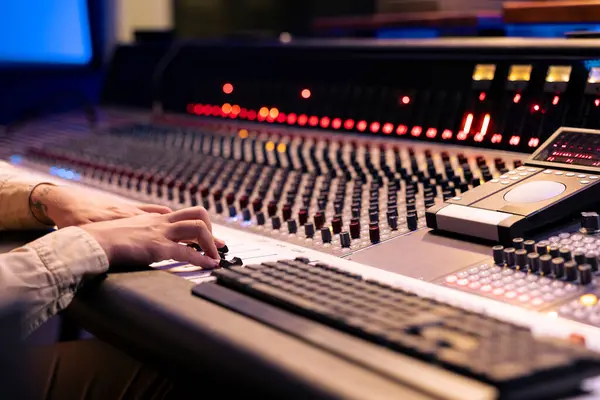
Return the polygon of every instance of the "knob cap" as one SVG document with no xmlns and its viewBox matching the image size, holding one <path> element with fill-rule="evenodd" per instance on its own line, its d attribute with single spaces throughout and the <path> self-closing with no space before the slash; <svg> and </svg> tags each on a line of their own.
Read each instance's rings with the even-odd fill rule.
<svg viewBox="0 0 600 400">
<path fill-rule="evenodd" d="M 565 260 L 561 257 L 557 257 L 552 259 L 552 271 L 553 273 L 556 278 L 560 278 L 564 276 L 565 274 Z"/>
<path fill-rule="evenodd" d="M 579 265 L 584 264 L 586 263 L 585 254 L 584 252 L 579 251 L 575 251 L 573 254 L 573 258 L 575 262 Z"/>
<path fill-rule="evenodd" d="M 340 243 L 343 249 L 344 248 L 349 248 L 351 243 L 350 234 L 347 232 L 342 232 L 340 235 Z"/>
<path fill-rule="evenodd" d="M 323 226 L 325 222 L 325 216 L 323 212 L 321 211 L 317 211 L 314 216 L 314 222 L 315 226 L 317 229 L 321 229 Z"/>
<path fill-rule="evenodd" d="M 350 234 L 353 239 L 357 239 L 360 238 L 360 223 L 358 218 L 354 218 L 351 220 L 350 227 Z"/>
<path fill-rule="evenodd" d="M 570 261 L 572 260 L 572 256 L 571 251 L 567 248 L 560 248 L 559 251 L 559 257 L 561 257 L 566 261 Z"/>
<path fill-rule="evenodd" d="M 565 273 L 565 277 L 567 281 L 573 281 L 577 279 L 577 265 L 575 261 L 572 260 L 570 261 L 565 262 L 564 267 Z"/>
<path fill-rule="evenodd" d="M 323 243 L 330 243 L 332 239 L 331 232 L 328 227 L 322 227 L 321 230 L 321 236 Z"/>
<path fill-rule="evenodd" d="M 493 252 L 493 256 L 494 262 L 496 265 L 503 266 L 505 262 L 504 255 L 504 247 L 501 245 L 497 245 L 492 248 Z"/>
<path fill-rule="evenodd" d="M 413 212 L 407 214 L 407 225 L 409 230 L 413 231 L 417 229 L 417 214 Z"/>
<path fill-rule="evenodd" d="M 380 240 L 380 232 L 379 225 L 375 222 L 373 222 L 369 224 L 369 236 L 371 243 L 375 244 L 379 242 Z"/>
<path fill-rule="evenodd" d="M 520 268 L 521 269 L 525 269 L 527 266 L 527 251 L 524 249 L 519 249 L 515 251 L 516 259 L 516 266 Z"/>
<path fill-rule="evenodd" d="M 523 249 L 524 247 L 524 239 L 522 238 L 514 238 L 512 241 L 513 247 L 517 250 Z"/>
<path fill-rule="evenodd" d="M 306 208 L 302 208 L 298 213 L 298 221 L 300 225 L 305 225 L 308 220 L 308 211 Z"/>
<path fill-rule="evenodd" d="M 260 226 L 264 225 L 266 221 L 265 220 L 265 216 L 263 212 L 261 211 L 259 211 L 256 215 L 257 224 Z"/>
<path fill-rule="evenodd" d="M 342 216 L 338 214 L 339 215 L 335 215 L 332 220 L 332 226 L 333 232 L 334 234 L 338 234 L 341 233 L 342 225 Z"/>
<path fill-rule="evenodd" d="M 535 252 L 535 244 L 536 244 L 534 240 L 527 240 L 525 241 L 524 242 L 524 246 L 525 250 L 529 253 Z"/>
<path fill-rule="evenodd" d="M 540 267 L 539 262 L 540 255 L 534 252 L 532 252 L 527 254 L 527 263 L 529 266 L 530 271 L 534 272 L 534 273 L 539 271 Z"/>
<path fill-rule="evenodd" d="M 549 275 L 552 271 L 551 265 L 552 257 L 552 256 L 548 254 L 545 254 L 540 256 L 539 260 L 540 272 L 541 273 L 545 275 Z"/>
<path fill-rule="evenodd" d="M 592 267 L 588 264 L 583 264 L 578 266 L 578 275 L 579 283 L 582 285 L 586 285 L 592 282 L 593 278 L 593 276 Z"/>
<path fill-rule="evenodd" d="M 590 265 L 593 272 L 599 271 L 598 270 L 598 254 L 595 252 L 590 252 L 585 255 L 585 263 Z"/>
<path fill-rule="evenodd" d="M 540 256 L 548 253 L 548 245 L 547 243 L 542 241 L 542 242 L 537 243 L 535 246 L 535 250 Z"/>
<path fill-rule="evenodd" d="M 388 222 L 390 229 L 395 230 L 397 230 L 398 226 L 397 217 L 395 216 L 393 216 L 388 219 Z"/>
<path fill-rule="evenodd" d="M 288 232 L 292 234 L 295 234 L 297 231 L 297 224 L 295 220 L 293 219 L 291 219 L 287 221 Z"/>
<path fill-rule="evenodd" d="M 504 251 L 504 259 L 508 267 L 512 267 L 515 265 L 516 261 L 515 249 L 513 248 L 505 248 Z"/>
<path fill-rule="evenodd" d="M 314 224 L 310 223 L 306 223 L 304 226 L 306 238 L 313 238 L 315 233 L 315 229 Z"/>
<path fill-rule="evenodd" d="M 275 216 L 271 218 L 272 224 L 272 228 L 275 229 L 280 229 L 281 227 L 281 221 L 280 217 L 276 216 Z"/>
<path fill-rule="evenodd" d="M 245 208 L 242 212 L 242 216 L 244 221 L 250 221 L 251 219 L 251 214 L 249 209 Z"/>
<path fill-rule="evenodd" d="M 582 230 L 586 233 L 597 233 L 600 229 L 600 215 L 596 212 L 581 212 L 581 224 Z"/>
<path fill-rule="evenodd" d="M 551 245 L 548 249 L 549 254 L 554 258 L 555 257 L 560 257 L 560 249 L 559 247 L 555 245 Z"/>
</svg>

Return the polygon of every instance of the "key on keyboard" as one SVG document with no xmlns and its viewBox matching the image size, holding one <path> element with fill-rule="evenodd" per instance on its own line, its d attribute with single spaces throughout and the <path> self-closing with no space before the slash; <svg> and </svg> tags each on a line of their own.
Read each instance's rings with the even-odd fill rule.
<svg viewBox="0 0 600 400">
<path fill-rule="evenodd" d="M 305 330 L 286 326 L 286 319 L 295 317 L 288 313 L 279 314 L 279 318 L 270 318 L 261 309 L 269 304 L 360 338 L 398 353 L 441 366 L 445 369 L 493 387 L 498 391 L 500 398 L 517 398 L 528 395 L 535 399 L 544 394 L 554 396 L 577 388 L 581 380 L 600 373 L 600 358 L 596 353 L 561 342 L 544 340 L 534 337 L 528 329 L 419 296 L 375 281 L 363 280 L 360 276 L 323 264 L 309 264 L 307 259 L 295 259 L 213 271 L 218 283 L 206 283 L 195 286 L 193 290 L 195 294 L 307 340 Z M 247 295 L 261 302 L 243 302 Z"/>
</svg>

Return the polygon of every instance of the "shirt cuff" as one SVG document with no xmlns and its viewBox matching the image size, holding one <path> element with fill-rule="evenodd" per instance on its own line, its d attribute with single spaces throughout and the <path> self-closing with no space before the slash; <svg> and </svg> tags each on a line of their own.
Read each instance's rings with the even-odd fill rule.
<svg viewBox="0 0 600 400">
<path fill-rule="evenodd" d="M 32 248 L 38 255 L 45 266 L 50 272 L 59 291 L 72 290 L 78 286 L 84 278 L 101 274 L 107 271 L 109 267 L 109 263 L 106 253 L 94 238 L 81 228 L 77 227 L 68 227 L 49 234 L 30 243 L 26 247 Z"/>
</svg>

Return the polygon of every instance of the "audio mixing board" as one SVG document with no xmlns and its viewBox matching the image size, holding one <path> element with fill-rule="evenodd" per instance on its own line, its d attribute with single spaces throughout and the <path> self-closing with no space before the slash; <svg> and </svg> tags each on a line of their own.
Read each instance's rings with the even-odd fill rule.
<svg viewBox="0 0 600 400">
<path fill-rule="evenodd" d="M 92 130 L 78 117 L 60 117 L 27 126 L 22 132 L 2 137 L 2 155 L 25 169 L 136 201 L 159 203 L 175 208 L 202 205 L 209 211 L 218 235 L 228 239 L 229 257 L 239 257 L 245 265 L 209 271 L 167 259 L 152 266 L 193 281 L 195 295 L 402 381 L 397 371 L 335 346 L 338 336 L 316 338 L 307 333 L 317 323 L 365 341 L 364 355 L 377 348 L 432 363 L 438 368 L 465 377 L 473 397 L 441 392 L 424 383 L 413 383 L 432 398 L 546 398 L 570 394 L 583 378 L 596 375 L 600 364 L 596 354 L 578 347 L 541 341 L 539 334 L 577 339 L 593 350 L 600 350 L 600 294 L 599 137 L 600 71 L 594 41 L 482 42 L 466 40 L 378 45 L 350 42 L 332 44 L 183 46 L 164 67 L 162 84 L 157 91 L 164 111 L 161 115 L 112 107 L 103 109 L 100 123 Z M 118 51 L 107 87 L 108 98 L 132 105 L 143 100 L 117 94 L 121 59 L 140 48 Z M 284 71 L 302 59 L 306 67 L 301 76 L 288 77 Z M 237 67 L 250 55 L 266 60 L 258 66 Z M 208 54 L 215 58 L 210 66 L 203 61 Z"/>
</svg>

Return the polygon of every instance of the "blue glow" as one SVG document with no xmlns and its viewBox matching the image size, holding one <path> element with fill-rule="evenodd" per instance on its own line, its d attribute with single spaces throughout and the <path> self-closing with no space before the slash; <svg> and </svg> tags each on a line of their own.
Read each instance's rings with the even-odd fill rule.
<svg viewBox="0 0 600 400">
<path fill-rule="evenodd" d="M 22 163 L 23 159 L 23 157 L 18 155 L 13 155 L 9 157 L 9 162 L 15 165 L 18 165 Z"/>
<path fill-rule="evenodd" d="M 89 62 L 92 56 L 92 48 L 87 6 L 87 0 L 3 0 L 0 4 L 0 46 L 0 63 L 43 63 L 83 65 Z"/>
<path fill-rule="evenodd" d="M 581 31 L 600 31 L 600 24 L 585 24 L 580 24 L 506 24 L 505 27 L 506 36 L 517 37 L 535 37 L 558 38 L 564 37 L 566 32 Z"/>
<path fill-rule="evenodd" d="M 69 180 L 80 181 L 81 177 L 81 175 L 73 171 L 67 169 L 61 168 L 54 166 L 53 166 L 49 169 L 49 173 L 54 176 L 58 176 L 58 177 Z"/>
<path fill-rule="evenodd" d="M 440 36 L 440 32 L 436 29 L 420 28 L 392 28 L 388 29 L 381 29 L 377 31 L 377 38 L 382 39 L 391 39 L 400 38 L 415 39 L 432 38 L 436 38 Z"/>
<path fill-rule="evenodd" d="M 600 67 L 600 60 L 596 59 L 592 60 L 586 60 L 583 62 L 584 66 L 588 71 L 592 69 L 590 68 L 596 68 Z"/>
</svg>

